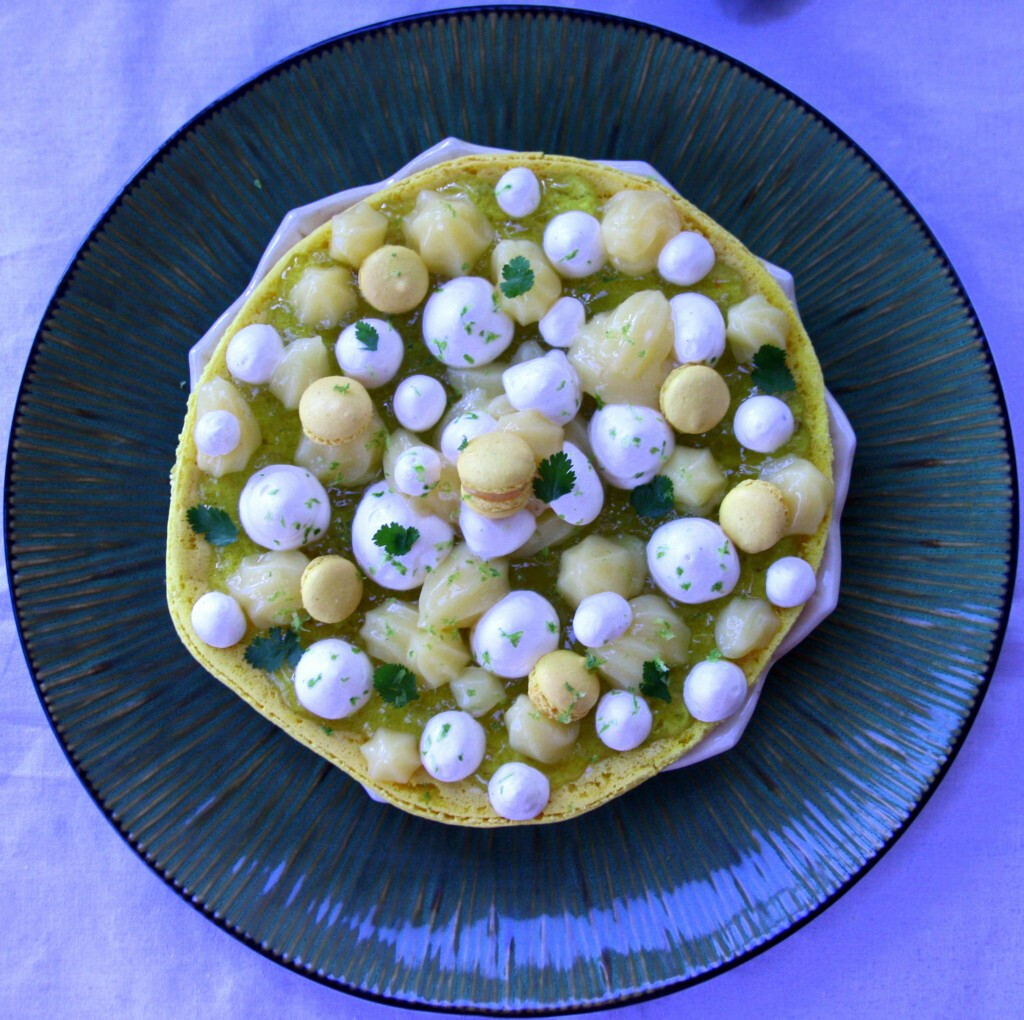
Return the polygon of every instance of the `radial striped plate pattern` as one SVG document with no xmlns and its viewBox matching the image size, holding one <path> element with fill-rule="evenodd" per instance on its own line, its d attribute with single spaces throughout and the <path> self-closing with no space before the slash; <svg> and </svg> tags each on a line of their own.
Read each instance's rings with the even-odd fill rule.
<svg viewBox="0 0 1024 1020">
<path fill-rule="evenodd" d="M 692 42 L 641 25 L 580 13 L 508 8 L 450 13 L 380 26 L 327 42 L 278 65 L 211 106 L 167 143 L 100 218 L 56 292 L 34 344 L 16 410 L 4 503 L 12 590 L 31 670 L 58 737 L 87 788 L 130 844 L 195 907 L 257 949 L 316 980 L 392 1002 L 489 1012 L 545 1012 L 593 1008 L 674 989 L 749 957 L 825 907 L 889 846 L 939 780 L 972 719 L 1003 635 L 1016 547 L 1015 478 L 1004 406 L 988 351 L 962 289 L 926 227 L 876 166 L 832 125 L 763 77 Z M 718 759 L 658 778 L 601 810 L 561 826 L 490 832 L 439 827 L 369 801 L 357 785 L 276 730 L 198 668 L 177 641 L 163 603 L 163 553 L 168 474 L 185 405 L 186 350 L 241 288 L 284 212 L 325 194 L 383 177 L 447 134 L 494 146 L 647 161 L 758 253 L 792 270 L 828 382 L 861 440 L 843 529 L 844 579 L 839 610 L 773 673 L 741 746 Z"/>
</svg>

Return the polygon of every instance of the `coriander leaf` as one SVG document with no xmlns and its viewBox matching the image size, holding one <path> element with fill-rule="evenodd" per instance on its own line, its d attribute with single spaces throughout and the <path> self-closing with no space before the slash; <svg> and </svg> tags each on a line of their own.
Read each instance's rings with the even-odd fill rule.
<svg viewBox="0 0 1024 1020">
<path fill-rule="evenodd" d="M 275 672 L 287 665 L 294 669 L 303 653 L 297 634 L 292 630 L 281 627 L 274 627 L 264 635 L 257 635 L 245 650 L 244 657 L 249 664 L 269 672 Z"/>
<path fill-rule="evenodd" d="M 502 267 L 502 282 L 499 287 L 506 298 L 514 298 L 527 292 L 534 286 L 534 273 L 528 260 L 525 256 L 517 255 Z"/>
<path fill-rule="evenodd" d="M 713 662 L 722 660 L 724 657 L 722 652 L 716 647 L 710 651 L 706 657 L 706 660 Z"/>
<path fill-rule="evenodd" d="M 648 697 L 658 698 L 667 702 L 671 702 L 671 695 L 668 685 L 670 670 L 660 658 L 644 661 L 643 666 L 642 680 L 640 686 L 641 693 Z"/>
<path fill-rule="evenodd" d="M 592 651 L 588 650 L 585 660 L 585 669 L 590 672 L 593 672 L 598 669 L 601 665 L 605 664 L 607 660 L 598 656 Z"/>
<path fill-rule="evenodd" d="M 795 389 L 795 380 L 786 364 L 785 351 L 772 345 L 762 345 L 753 356 L 754 367 L 751 376 L 752 382 L 766 394 L 774 394 L 788 392 Z"/>
<path fill-rule="evenodd" d="M 629 502 L 640 518 L 657 518 L 665 516 L 674 508 L 674 489 L 671 479 L 663 475 L 656 475 L 651 481 L 632 490 L 629 497 Z"/>
<path fill-rule="evenodd" d="M 374 688 L 384 701 L 397 708 L 402 708 L 410 702 L 419 698 L 416 686 L 416 678 L 414 673 L 403 665 L 389 663 L 377 667 L 373 674 L 373 684 Z"/>
<path fill-rule="evenodd" d="M 204 505 L 196 505 L 187 510 L 187 519 L 190 526 L 195 533 L 205 538 L 208 543 L 215 546 L 223 546 L 231 544 L 238 538 L 239 531 L 229 515 L 220 508 Z"/>
<path fill-rule="evenodd" d="M 394 521 L 380 527 L 373 536 L 374 544 L 384 549 L 386 553 L 392 556 L 401 556 L 406 554 L 410 551 L 420 535 L 419 531 L 414 527 L 403 527 Z"/>
<path fill-rule="evenodd" d="M 355 325 L 355 335 L 358 342 L 364 350 L 373 351 L 378 351 L 379 335 L 377 329 L 365 321 L 358 321 Z"/>
<path fill-rule="evenodd" d="M 544 459 L 539 463 L 537 475 L 533 482 L 533 490 L 538 499 L 550 503 L 572 491 L 577 479 L 569 457 L 566 453 L 560 451 Z"/>
</svg>

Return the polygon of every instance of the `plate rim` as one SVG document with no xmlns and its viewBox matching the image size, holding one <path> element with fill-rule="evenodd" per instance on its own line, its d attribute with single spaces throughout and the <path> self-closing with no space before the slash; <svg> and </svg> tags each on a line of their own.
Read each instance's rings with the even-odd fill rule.
<svg viewBox="0 0 1024 1020">
<path fill-rule="evenodd" d="M 16 632 L 32 684 L 49 726 L 74 774 L 109 824 L 155 875 L 204 918 L 268 960 L 318 984 L 364 1000 L 417 1011 L 490 1016 L 550 1016 L 585 1013 L 655 1000 L 697 985 L 744 964 L 800 930 L 858 884 L 893 847 L 930 800 L 957 757 L 973 725 L 997 667 L 1010 620 L 1018 566 L 1020 527 L 1020 489 L 1013 433 L 1003 386 L 983 327 L 957 271 L 925 219 L 892 178 L 854 139 L 806 100 L 757 69 L 715 47 L 661 26 L 611 13 L 538 4 L 479 4 L 422 12 L 374 22 L 320 40 L 287 55 L 239 82 L 203 107 L 159 145 L 136 169 L 104 208 L 70 258 L 44 310 L 31 343 L 14 402 L 5 461 L 3 504 L 4 560 Z M 821 901 L 782 930 L 724 962 L 697 975 L 670 980 L 648 990 L 559 1005 L 512 1006 L 473 1006 L 387 995 L 303 967 L 217 915 L 212 906 L 191 895 L 165 868 L 161 867 L 117 821 L 83 771 L 63 737 L 38 680 L 23 625 L 11 554 L 12 471 L 19 415 L 43 338 L 43 331 L 66 292 L 79 261 L 128 194 L 180 140 L 232 102 L 277 73 L 344 42 L 394 29 L 448 19 L 501 13 L 544 15 L 646 32 L 677 42 L 742 72 L 758 84 L 782 96 L 827 129 L 864 163 L 905 209 L 944 269 L 977 337 L 997 406 L 1008 460 L 1010 520 L 1002 605 L 991 634 L 992 644 L 972 702 L 949 749 L 924 791 L 880 847 Z"/>
</svg>

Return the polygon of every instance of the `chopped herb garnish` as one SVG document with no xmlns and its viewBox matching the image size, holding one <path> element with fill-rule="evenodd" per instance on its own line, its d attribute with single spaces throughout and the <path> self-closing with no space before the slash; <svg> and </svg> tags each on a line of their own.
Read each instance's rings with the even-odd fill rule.
<svg viewBox="0 0 1024 1020">
<path fill-rule="evenodd" d="M 515 298 L 529 291 L 534 286 L 534 273 L 528 259 L 524 256 L 518 254 L 502 267 L 502 281 L 500 285 L 501 292 L 508 298 Z"/>
<path fill-rule="evenodd" d="M 789 392 L 795 389 L 795 380 L 786 364 L 785 351 L 773 345 L 762 345 L 753 356 L 754 367 L 751 376 L 752 382 L 766 394 L 773 394 Z"/>
<path fill-rule="evenodd" d="M 522 638 L 524 632 L 521 630 L 509 633 L 499 627 L 499 635 L 509 641 L 514 648 L 518 647 L 519 642 Z"/>
<path fill-rule="evenodd" d="M 707 656 L 707 661 L 713 662 L 722 660 L 724 657 L 722 652 L 718 648 L 714 648 Z"/>
<path fill-rule="evenodd" d="M 189 525 L 195 533 L 205 538 L 208 543 L 214 546 L 223 546 L 231 544 L 238 538 L 239 531 L 229 515 L 221 508 L 204 505 L 197 505 L 188 509 L 186 514 Z"/>
<path fill-rule="evenodd" d="M 577 705 L 584 695 L 582 691 L 576 688 L 571 684 L 566 681 L 565 688 L 569 691 L 570 697 L 570 702 L 563 712 L 558 715 L 557 721 L 566 724 L 570 723 L 573 717 L 573 713 Z"/>
<path fill-rule="evenodd" d="M 416 686 L 416 678 L 414 673 L 406 667 L 400 664 L 388 663 L 376 668 L 373 675 L 373 684 L 374 688 L 384 701 L 397 708 L 402 708 L 410 702 L 419 698 Z"/>
<path fill-rule="evenodd" d="M 601 665 L 605 664 L 607 660 L 596 655 L 592 651 L 588 651 L 585 660 L 585 667 L 588 672 L 593 672 L 600 668 Z"/>
<path fill-rule="evenodd" d="M 373 536 L 374 544 L 382 548 L 391 556 L 403 556 L 409 552 L 421 534 L 415 527 L 403 527 L 394 521 L 380 527 Z"/>
<path fill-rule="evenodd" d="M 282 627 L 273 627 L 264 635 L 256 636 L 246 649 L 243 657 L 251 666 L 270 672 L 277 672 L 287 665 L 294 669 L 302 655 L 303 651 L 298 636 L 293 630 Z"/>
<path fill-rule="evenodd" d="M 641 693 L 648 697 L 658 698 L 667 702 L 671 702 L 671 695 L 668 685 L 670 670 L 660 658 L 644 661 L 642 679 L 640 686 Z"/>
<path fill-rule="evenodd" d="M 629 502 L 640 518 L 657 518 L 665 516 L 673 509 L 674 488 L 671 479 L 663 475 L 656 475 L 650 482 L 636 487 L 630 493 Z"/>
<path fill-rule="evenodd" d="M 538 499 L 550 503 L 571 492 L 576 482 L 576 476 L 569 457 L 565 452 L 561 451 L 543 459 L 539 464 L 537 475 L 533 482 L 533 490 Z"/>
<path fill-rule="evenodd" d="M 365 321 L 360 321 L 355 324 L 355 335 L 358 342 L 364 350 L 373 351 L 377 351 L 379 342 L 379 335 L 377 329 Z"/>
</svg>

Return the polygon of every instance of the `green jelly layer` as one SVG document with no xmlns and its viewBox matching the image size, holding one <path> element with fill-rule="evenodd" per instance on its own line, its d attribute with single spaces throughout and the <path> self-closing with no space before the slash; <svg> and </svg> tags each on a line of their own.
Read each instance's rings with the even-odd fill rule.
<svg viewBox="0 0 1024 1020">
<path fill-rule="evenodd" d="M 633 535 L 645 541 L 663 520 L 641 519 L 631 507 L 626 492 L 606 486 L 604 510 L 595 523 L 577 530 L 556 549 L 545 549 L 529 560 L 511 558 L 510 587 L 544 592 L 556 609 L 563 626 L 563 647 L 581 651 L 565 636 L 574 611 L 555 591 L 560 552 L 592 533 L 610 536 Z M 635 292 L 657 288 L 668 298 L 692 290 L 713 299 L 723 312 L 747 296 L 743 279 L 733 267 L 718 261 L 706 278 L 692 288 L 668 285 L 655 273 L 630 278 L 608 266 L 584 280 L 563 280 L 563 293 L 580 299 L 589 317 L 613 309 Z M 263 442 L 243 471 L 202 482 L 201 502 L 226 509 L 236 520 L 239 494 L 252 472 L 270 464 L 291 463 L 302 432 L 296 412 L 285 410 L 266 387 L 240 387 L 260 424 Z M 600 205 L 592 186 L 580 176 L 543 179 L 539 210 L 520 221 L 507 218 L 496 203 L 491 185 L 474 177 L 458 178 L 439 191 L 469 197 L 492 221 L 498 240 L 513 238 L 541 242 L 544 226 L 558 212 L 576 208 L 597 214 Z M 691 629 L 690 663 L 699 661 L 715 648 L 714 621 L 723 605 L 737 595 L 764 597 L 764 573 L 775 558 L 799 553 L 800 539 L 785 538 L 765 553 L 741 556 L 741 576 L 736 588 L 726 597 L 694 607 L 665 597 L 649 578 L 644 591 L 664 596 Z M 710 449 L 732 485 L 743 478 L 757 477 L 765 456 L 744 449 L 732 438 L 731 421 L 737 405 L 753 393 L 748 366 L 737 365 L 728 349 L 715 367 L 726 380 L 731 394 L 730 409 L 719 426 L 702 436 L 686 438 L 685 445 Z M 438 712 L 457 707 L 447 686 L 432 691 L 420 685 L 419 698 L 398 710 L 374 694 L 364 708 L 344 721 L 317 720 L 327 733 L 343 730 L 370 736 L 380 727 L 419 733 L 428 719 Z M 451 404 L 461 395 L 446 380 L 445 369 L 425 348 L 420 325 L 422 306 L 409 313 L 386 317 L 405 341 L 405 358 L 394 382 L 370 392 L 389 432 L 399 427 L 392 410 L 394 390 L 403 377 L 418 373 L 434 375 L 445 385 Z M 365 613 L 393 597 L 416 604 L 419 593 L 385 590 L 367 578 L 358 612 L 340 625 L 326 625 L 297 613 L 292 622 L 304 647 L 326 637 L 342 637 L 357 645 Z M 331 525 L 318 540 L 302 548 L 309 557 L 337 554 L 352 558 L 349 527 L 364 488 L 334 487 L 328 489 L 332 507 Z M 592 712 L 580 722 L 580 736 L 570 754 L 556 765 L 529 762 L 546 773 L 555 787 L 578 779 L 589 765 L 615 753 L 597 739 Z M 332 357 L 339 331 L 354 321 L 381 315 L 360 299 L 359 307 L 334 329 L 314 329 L 299 322 L 285 296 L 273 301 L 267 319 L 287 341 L 319 334 Z M 509 747 L 502 710 L 527 688 L 526 679 L 506 681 L 507 701 L 480 719 L 488 733 L 487 754 L 477 776 L 484 783 L 503 762 L 523 757 Z M 671 676 L 672 702 L 651 699 L 654 723 L 650 739 L 682 736 L 694 723 L 680 696 L 686 667 L 680 667 Z M 241 532 L 237 542 L 217 549 L 210 584 L 219 589 L 245 556 L 266 552 Z M 325 243 L 323 249 L 295 256 L 281 274 L 280 292 L 283 296 L 308 264 L 333 265 Z M 782 453 L 806 456 L 810 436 L 801 424 L 802 402 L 795 391 L 786 397 L 798 427 Z M 411 209 L 412 201 L 382 205 L 391 222 L 385 243 L 403 244 L 401 218 Z M 299 715 L 316 720 L 297 702 L 289 670 L 273 675 L 283 700 Z M 508 360 L 522 342 L 542 341 L 536 326 L 516 327 L 516 338 L 502 360 Z M 489 251 L 467 274 L 490 278 Z M 589 418 L 596 406 L 588 396 L 580 413 Z"/>
</svg>

